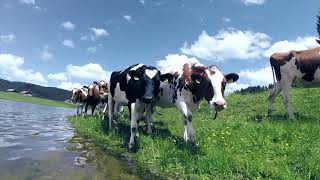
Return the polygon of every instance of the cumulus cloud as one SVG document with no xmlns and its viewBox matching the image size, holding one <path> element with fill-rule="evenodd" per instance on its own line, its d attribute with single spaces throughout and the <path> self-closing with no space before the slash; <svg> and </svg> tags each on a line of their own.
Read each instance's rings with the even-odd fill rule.
<svg viewBox="0 0 320 180">
<path fill-rule="evenodd" d="M 74 42 L 73 41 L 69 39 L 64 39 L 66 40 L 63 40 L 61 44 L 69 48 L 74 48 Z"/>
<path fill-rule="evenodd" d="M 231 19 L 227 17 L 223 17 L 222 16 L 221 21 L 225 23 L 230 23 L 231 21 Z"/>
<path fill-rule="evenodd" d="M 161 60 L 157 61 L 157 66 L 161 71 L 163 73 L 174 72 L 182 68 L 185 63 L 200 63 L 199 60 L 193 57 L 189 57 L 185 55 L 175 54 L 170 54 L 163 60 Z"/>
<path fill-rule="evenodd" d="M 0 35 L 0 42 L 5 43 L 9 43 L 13 42 L 16 38 L 14 34 L 8 34 L 4 35 Z"/>
<path fill-rule="evenodd" d="M 271 55 L 272 54 L 276 52 L 287 52 L 291 50 L 304 50 L 317 47 L 319 46 L 315 40 L 318 38 L 311 36 L 307 36 L 303 37 L 299 37 L 295 40 L 292 41 L 284 40 L 276 42 L 271 46 L 270 45 L 269 49 L 264 52 L 264 56 L 266 57 L 270 57 Z"/>
<path fill-rule="evenodd" d="M 105 80 L 109 78 L 111 74 L 111 72 L 105 71 L 101 65 L 99 64 L 94 63 L 90 63 L 81 66 L 73 65 L 71 64 L 66 67 L 67 71 L 67 74 L 73 77 L 81 79 L 92 80 L 96 80 L 96 81 L 100 80 L 105 79 Z"/>
<path fill-rule="evenodd" d="M 265 0 L 241 0 L 241 2 L 248 6 L 249 5 L 261 5 L 265 3 L 267 1 Z"/>
<path fill-rule="evenodd" d="M 240 78 L 239 81 L 236 82 L 228 85 L 226 90 L 227 92 L 231 92 L 249 87 L 250 86 L 268 86 L 269 84 L 273 84 L 273 79 L 272 70 L 270 66 L 268 64 L 264 66 L 264 67 L 256 69 L 248 69 L 242 70 L 238 73 Z"/>
<path fill-rule="evenodd" d="M 35 5 L 35 0 L 19 0 L 19 2 L 24 4 L 31 5 Z"/>
<path fill-rule="evenodd" d="M 128 14 L 126 15 L 123 16 L 123 17 L 126 21 L 131 22 L 132 22 L 132 16 Z"/>
<path fill-rule="evenodd" d="M 203 31 L 199 36 L 197 41 L 191 44 L 185 43 L 181 49 L 182 53 L 200 58 L 217 62 L 223 62 L 229 59 L 233 58 L 245 60 L 249 59 L 260 58 L 264 52 L 270 45 L 271 38 L 267 35 L 263 33 L 250 31 L 232 30 L 220 30 L 217 35 L 212 36 L 208 35 L 206 31 Z"/>
<path fill-rule="evenodd" d="M 0 75 L 9 80 L 14 80 L 27 82 L 34 83 L 42 85 L 47 85 L 47 81 L 42 74 L 31 69 L 25 69 L 22 67 L 24 63 L 24 59 L 25 58 L 10 54 L 0 54 Z"/>
<path fill-rule="evenodd" d="M 139 0 L 139 4 L 140 2 L 143 6 L 146 2 L 145 0 Z"/>
<path fill-rule="evenodd" d="M 72 90 L 76 88 L 80 88 L 83 86 L 79 83 L 66 82 L 62 82 L 58 85 L 57 86 L 57 87 L 63 89 L 71 91 Z"/>
<path fill-rule="evenodd" d="M 98 39 L 111 35 L 107 32 L 108 31 L 102 28 L 98 28 L 92 27 L 91 26 L 89 34 L 83 35 L 82 35 L 80 39 L 83 40 L 89 40 L 89 39 L 93 41 Z"/>
<path fill-rule="evenodd" d="M 52 59 L 53 58 L 53 54 L 50 52 L 49 51 L 49 46 L 44 46 L 42 52 L 41 50 L 40 55 L 41 59 L 46 60 Z"/>
<path fill-rule="evenodd" d="M 30 6 L 34 9 L 39 11 L 43 10 L 38 6 L 36 5 L 36 1 L 34 0 L 19 0 L 20 3 Z"/>
<path fill-rule="evenodd" d="M 48 76 L 49 79 L 57 81 L 68 81 L 68 79 L 65 73 L 58 73 L 54 74 L 50 73 Z"/>
<path fill-rule="evenodd" d="M 65 21 L 61 23 L 61 26 L 66 29 L 69 30 L 74 30 L 75 29 L 75 25 L 71 22 L 69 21 Z"/>
</svg>

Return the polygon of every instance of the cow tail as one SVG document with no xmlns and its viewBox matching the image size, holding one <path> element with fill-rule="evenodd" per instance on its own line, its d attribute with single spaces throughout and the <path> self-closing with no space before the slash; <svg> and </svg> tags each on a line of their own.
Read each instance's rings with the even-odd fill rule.
<svg viewBox="0 0 320 180">
<path fill-rule="evenodd" d="M 276 84 L 276 80 L 274 67 L 270 62 L 273 77 L 273 81 L 274 85 L 273 83 L 273 88 L 275 88 Z M 265 100 L 268 101 L 269 100 L 272 94 L 270 90 L 270 94 L 269 97 Z"/>
</svg>

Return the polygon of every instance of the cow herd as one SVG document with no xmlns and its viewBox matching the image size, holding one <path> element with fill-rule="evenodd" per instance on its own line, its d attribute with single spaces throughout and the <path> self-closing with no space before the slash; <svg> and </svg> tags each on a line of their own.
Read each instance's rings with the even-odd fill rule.
<svg viewBox="0 0 320 180">
<path fill-rule="evenodd" d="M 164 108 L 175 107 L 182 113 L 182 121 L 184 126 L 183 137 L 185 141 L 195 142 L 195 135 L 192 123 L 192 113 L 198 109 L 201 100 L 206 100 L 213 111 L 217 112 L 226 108 L 227 104 L 224 98 L 224 92 L 227 83 L 231 83 L 236 81 L 240 78 L 236 73 L 232 73 L 224 75 L 217 66 L 206 66 L 199 63 L 186 63 L 175 71 L 168 72 L 165 70 L 159 70 L 155 67 L 142 64 L 135 64 L 121 71 L 114 71 L 107 83 L 106 81 L 95 82 L 91 85 L 78 89 L 73 89 L 73 94 L 71 99 L 79 104 L 76 114 L 86 115 L 88 106 L 92 106 L 92 115 L 97 105 L 104 104 L 102 112 L 102 118 L 104 121 L 106 114 L 108 117 L 108 128 L 111 129 L 113 120 L 121 111 L 123 106 L 127 106 L 129 111 L 131 136 L 129 142 L 129 148 L 133 148 L 136 134 L 138 130 L 138 120 L 145 116 L 147 123 L 147 133 L 152 134 L 152 115 L 153 109 L 157 106 Z"/>
<path fill-rule="evenodd" d="M 97 82 L 79 89 L 74 89 L 73 94 L 71 99 L 79 104 L 76 114 L 81 114 L 85 117 L 89 104 L 92 108 L 93 115 L 97 105 L 102 110 L 102 119 L 108 118 L 108 128 L 111 130 L 114 117 L 121 113 L 124 106 L 128 107 L 130 122 L 130 131 L 129 150 L 135 145 L 135 139 L 138 129 L 138 120 L 145 116 L 147 124 L 147 133 L 152 134 L 152 114 L 155 107 L 158 106 L 164 108 L 175 107 L 182 113 L 182 122 L 184 126 L 183 133 L 183 140 L 191 142 L 195 142 L 195 133 L 192 124 L 192 113 L 198 109 L 201 100 L 205 100 L 211 109 L 216 113 L 226 108 L 227 104 L 224 98 L 224 92 L 227 84 L 235 82 L 239 79 L 239 75 L 235 73 L 225 74 L 215 65 L 207 66 L 197 63 L 186 63 L 174 70 L 160 69 L 142 64 L 135 64 L 121 71 L 116 71 L 112 73 L 109 80 Z M 315 86 L 320 86 L 320 48 L 313 49 L 298 51 L 291 51 L 284 53 L 274 53 L 270 58 L 270 64 L 272 69 L 274 82 L 274 88 L 270 91 L 268 113 L 270 115 L 272 111 L 272 105 L 277 95 L 282 91 L 284 105 L 290 118 L 295 118 L 290 103 L 289 91 L 291 87 L 292 83 L 306 87 Z M 320 36 L 320 19 L 318 25 L 318 31 Z"/>
</svg>

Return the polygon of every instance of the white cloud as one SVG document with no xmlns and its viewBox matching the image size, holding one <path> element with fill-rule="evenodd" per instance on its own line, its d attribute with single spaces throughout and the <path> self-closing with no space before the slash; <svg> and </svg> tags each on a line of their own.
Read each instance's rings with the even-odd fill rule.
<svg viewBox="0 0 320 180">
<path fill-rule="evenodd" d="M 131 22 L 132 22 L 132 16 L 128 14 L 126 15 L 123 16 L 123 17 L 126 21 Z"/>
<path fill-rule="evenodd" d="M 235 30 L 222 30 L 213 36 L 209 36 L 204 30 L 200 35 L 197 41 L 189 45 L 186 41 L 181 49 L 184 54 L 195 56 L 199 58 L 213 61 L 218 62 L 222 62 L 232 58 L 245 60 L 250 59 L 258 58 L 262 57 L 264 52 L 270 45 L 271 38 L 267 35 L 263 33 L 258 32 Z"/>
<path fill-rule="evenodd" d="M 190 58 L 185 55 L 175 54 L 170 54 L 163 60 L 161 60 L 157 61 L 157 67 L 160 69 L 162 73 L 173 72 L 178 71 L 176 70 L 182 69 L 183 65 L 186 63 L 199 63 L 199 60 L 193 57 Z"/>
<path fill-rule="evenodd" d="M 265 3 L 267 1 L 265 0 L 241 0 L 241 2 L 248 6 L 249 5 L 261 5 Z"/>
<path fill-rule="evenodd" d="M 42 51 L 40 53 L 41 59 L 46 60 L 52 59 L 53 58 L 53 54 L 49 52 L 49 47 L 48 46 L 44 46 Z"/>
<path fill-rule="evenodd" d="M 89 53 L 95 53 L 97 51 L 97 47 L 93 46 L 92 47 L 88 47 L 87 50 Z"/>
<path fill-rule="evenodd" d="M 5 35 L 0 35 L 0 42 L 6 43 L 10 43 L 13 42 L 16 38 L 14 34 L 9 34 Z"/>
<path fill-rule="evenodd" d="M 143 6 L 146 2 L 145 0 L 139 0 L 139 4 L 140 2 Z"/>
<path fill-rule="evenodd" d="M 104 79 L 105 80 L 109 78 L 111 74 L 111 72 L 105 71 L 101 65 L 100 64 L 90 63 L 88 64 L 87 64 L 80 66 L 73 65 L 71 64 L 66 67 L 68 75 L 75 78 L 91 80 L 96 80 L 96 81 Z"/>
<path fill-rule="evenodd" d="M 62 41 L 62 45 L 63 45 L 69 48 L 74 48 L 74 42 L 73 41 L 69 39 L 66 39 Z"/>
<path fill-rule="evenodd" d="M 35 0 L 19 0 L 20 2 L 21 3 L 29 5 L 35 5 Z"/>
<path fill-rule="evenodd" d="M 240 78 L 239 81 L 228 85 L 226 89 L 226 92 L 231 92 L 249 87 L 250 86 L 268 86 L 269 84 L 273 84 L 273 79 L 272 70 L 270 66 L 270 65 L 267 64 L 266 66 L 258 69 L 248 69 L 242 70 L 238 73 Z"/>
<path fill-rule="evenodd" d="M 34 83 L 42 85 L 47 85 L 47 81 L 42 74 L 31 69 L 25 69 L 21 66 L 24 64 L 24 58 L 10 54 L 0 54 L 0 75 L 4 77 L 9 80 L 23 81 L 25 82 Z"/>
<path fill-rule="evenodd" d="M 65 21 L 61 23 L 61 26 L 68 30 L 74 30 L 75 29 L 75 25 L 71 22 L 69 21 Z"/>
<path fill-rule="evenodd" d="M 273 53 L 278 52 L 287 52 L 291 50 L 304 50 L 317 47 L 319 46 L 315 40 L 316 39 L 318 38 L 310 36 L 306 36 L 304 37 L 298 37 L 296 40 L 292 41 L 285 40 L 276 42 L 267 50 L 265 51 L 264 56 L 266 57 L 270 57 Z"/>
<path fill-rule="evenodd" d="M 58 85 L 57 86 L 57 87 L 63 89 L 71 91 L 72 90 L 75 88 L 80 88 L 83 86 L 79 83 L 66 82 L 62 82 Z"/>
<path fill-rule="evenodd" d="M 221 18 L 222 22 L 226 23 L 230 23 L 231 21 L 231 19 L 227 17 L 223 17 Z"/>
<path fill-rule="evenodd" d="M 36 1 L 34 0 L 19 0 L 20 3 L 25 4 L 32 7 L 34 9 L 39 11 L 43 10 L 37 5 L 36 6 Z"/>
<path fill-rule="evenodd" d="M 90 29 L 90 33 L 85 35 L 82 35 L 80 39 L 83 40 L 87 40 L 89 39 L 93 41 L 100 38 L 105 37 L 111 35 L 107 32 L 108 31 L 102 28 L 98 28 L 92 27 Z"/>
<path fill-rule="evenodd" d="M 48 76 L 49 79 L 59 81 L 68 81 L 68 79 L 65 73 L 58 73 L 54 74 L 50 73 Z"/>
</svg>

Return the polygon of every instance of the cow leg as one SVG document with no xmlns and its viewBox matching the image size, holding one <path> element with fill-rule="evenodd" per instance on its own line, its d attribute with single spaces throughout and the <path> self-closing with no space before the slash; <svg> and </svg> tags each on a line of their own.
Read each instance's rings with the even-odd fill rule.
<svg viewBox="0 0 320 180">
<path fill-rule="evenodd" d="M 77 115 L 79 115 L 80 104 L 77 104 Z"/>
<path fill-rule="evenodd" d="M 195 142 L 195 133 L 192 124 L 192 113 L 190 109 L 188 108 L 186 103 L 184 102 L 180 102 L 178 106 L 183 115 L 182 120 L 182 122 L 184 126 L 183 133 L 183 137 L 186 142 L 189 141 L 193 143 Z"/>
<path fill-rule="evenodd" d="M 107 112 L 108 104 L 106 103 L 103 109 L 102 116 L 102 120 L 106 119 L 105 118 L 106 112 Z"/>
<path fill-rule="evenodd" d="M 113 129 L 112 128 L 112 124 L 114 109 L 114 102 L 112 98 L 110 96 L 108 99 L 108 110 L 109 124 L 109 130 Z"/>
<path fill-rule="evenodd" d="M 92 110 L 91 113 L 93 117 L 95 111 L 96 105 L 94 103 L 92 106 Z"/>
<path fill-rule="evenodd" d="M 138 114 L 137 114 L 135 106 L 136 106 L 136 103 L 129 104 L 130 108 L 129 107 L 130 112 L 131 124 L 130 131 L 131 129 L 131 134 L 129 142 L 129 149 L 132 149 L 134 145 L 134 139 L 138 130 L 138 126 L 137 122 L 138 118 Z"/>
<path fill-rule="evenodd" d="M 268 113 L 268 115 L 271 115 L 272 111 L 272 106 L 275 99 L 277 95 L 281 92 L 282 88 L 281 83 L 279 82 L 277 82 L 272 90 L 271 90 L 269 98 Z"/>
<path fill-rule="evenodd" d="M 282 90 L 283 96 L 283 103 L 286 109 L 290 119 L 294 118 L 294 116 L 290 103 L 290 95 L 291 83 L 284 83 L 282 84 L 283 92 Z"/>
<path fill-rule="evenodd" d="M 150 136 L 152 133 L 152 127 L 151 129 L 152 117 L 151 106 L 150 104 L 146 106 L 146 112 L 147 126 L 147 132 Z"/>
<path fill-rule="evenodd" d="M 86 113 L 87 113 L 88 103 L 86 103 L 83 105 L 82 112 L 82 117 L 85 117 Z"/>
</svg>

